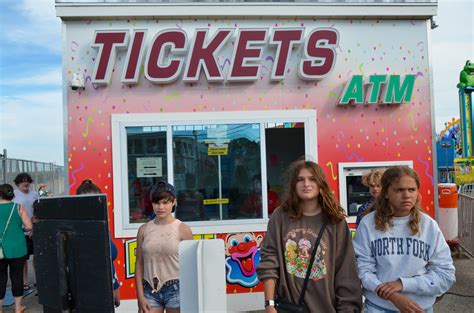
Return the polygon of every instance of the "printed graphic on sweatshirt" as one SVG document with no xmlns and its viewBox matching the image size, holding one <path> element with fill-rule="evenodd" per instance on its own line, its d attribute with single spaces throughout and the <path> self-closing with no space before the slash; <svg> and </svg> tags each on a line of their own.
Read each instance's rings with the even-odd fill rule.
<svg viewBox="0 0 474 313">
<path fill-rule="evenodd" d="M 431 253 L 431 245 L 427 243 L 422 240 L 410 237 L 383 237 L 371 241 L 370 243 L 371 257 L 377 257 L 395 255 L 407 255 L 422 259 L 427 262 L 429 261 Z"/>
<path fill-rule="evenodd" d="M 304 279 L 306 275 L 313 249 L 313 244 L 316 242 L 317 234 L 310 229 L 294 229 L 285 236 L 285 257 L 286 269 L 289 274 Z M 326 254 L 327 246 L 325 242 L 322 239 L 317 250 L 314 263 L 311 270 L 310 279 L 316 281 L 324 278 L 327 274 L 326 265 L 324 259 L 324 255 Z"/>
</svg>

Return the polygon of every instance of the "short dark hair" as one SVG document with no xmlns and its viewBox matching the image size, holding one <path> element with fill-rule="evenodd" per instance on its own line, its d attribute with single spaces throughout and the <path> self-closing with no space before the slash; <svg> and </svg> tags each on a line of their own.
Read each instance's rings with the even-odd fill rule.
<svg viewBox="0 0 474 313">
<path fill-rule="evenodd" d="M 166 200 L 172 202 L 176 200 L 176 190 L 174 186 L 165 181 L 160 181 L 152 187 L 150 198 L 152 203 L 158 203 L 162 200 Z M 176 204 L 173 208 L 172 212 L 176 211 L 175 210 Z"/>
<path fill-rule="evenodd" d="M 82 181 L 78 188 L 77 187 L 76 193 L 77 195 L 88 194 L 97 194 L 102 193 L 101 189 L 90 179 L 85 179 L 87 180 Z"/>
<path fill-rule="evenodd" d="M 1 199 L 10 201 L 11 200 L 14 198 L 14 190 L 11 184 L 3 184 L 1 185 L 0 186 L 0 197 Z"/>
<path fill-rule="evenodd" d="M 18 185 L 23 182 L 27 182 L 31 184 L 33 181 L 32 177 L 27 173 L 24 172 L 17 175 L 14 180 L 15 185 L 19 186 Z"/>
</svg>

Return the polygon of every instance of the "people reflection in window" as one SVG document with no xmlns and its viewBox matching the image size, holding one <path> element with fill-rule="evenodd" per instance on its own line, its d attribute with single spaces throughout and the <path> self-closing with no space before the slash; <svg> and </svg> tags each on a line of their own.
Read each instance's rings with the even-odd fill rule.
<svg viewBox="0 0 474 313">
<path fill-rule="evenodd" d="M 251 191 L 247 197 L 241 209 L 240 213 L 243 218 L 258 218 L 262 217 L 262 191 L 261 178 L 260 174 L 256 174 L 252 179 Z M 267 181 L 267 190 L 268 210 L 268 214 L 271 215 L 276 208 L 280 205 L 280 200 L 278 194 L 270 190 L 270 185 Z"/>
<path fill-rule="evenodd" d="M 204 167 L 204 188 L 203 192 L 206 194 L 204 196 L 207 198 L 215 198 L 218 194 L 219 178 L 217 166 L 212 158 L 208 158 L 203 161 Z"/>
<path fill-rule="evenodd" d="M 196 186 L 196 178 L 194 174 L 190 173 L 185 173 L 186 185 L 186 190 L 178 192 L 178 198 L 176 211 L 176 215 L 180 220 L 185 221 L 201 220 L 204 219 L 204 213 L 203 200 L 204 198 L 201 192 L 197 191 Z"/>
</svg>

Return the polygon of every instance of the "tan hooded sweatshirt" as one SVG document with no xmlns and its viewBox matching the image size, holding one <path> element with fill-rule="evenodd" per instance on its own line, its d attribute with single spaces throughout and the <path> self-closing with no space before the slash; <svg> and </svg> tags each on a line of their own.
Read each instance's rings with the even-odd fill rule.
<svg viewBox="0 0 474 313">
<path fill-rule="evenodd" d="M 279 207 L 271 216 L 266 234 L 260 248 L 261 258 L 257 271 L 260 280 L 276 279 L 276 294 L 284 299 L 297 304 L 303 284 L 313 247 L 323 222 L 324 213 L 313 216 L 304 216 L 298 220 L 290 219 L 287 214 Z M 361 312 L 361 285 L 356 268 L 355 256 L 350 232 L 345 220 L 337 224 L 328 223 L 316 255 L 305 296 L 304 301 L 310 312 Z"/>
</svg>

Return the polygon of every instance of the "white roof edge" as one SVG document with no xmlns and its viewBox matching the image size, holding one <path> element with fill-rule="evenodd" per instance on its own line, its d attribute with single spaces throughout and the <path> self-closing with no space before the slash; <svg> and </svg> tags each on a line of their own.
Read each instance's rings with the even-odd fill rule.
<svg viewBox="0 0 474 313">
<path fill-rule="evenodd" d="M 370 19 L 428 19 L 437 14 L 437 3 L 393 3 L 389 4 L 361 3 L 354 4 L 342 3 L 333 4 L 321 3 L 241 3 L 176 3 L 172 4 L 142 3 L 56 3 L 56 15 L 64 20 L 69 20 L 86 18 L 109 19 L 114 18 L 118 19 L 131 17 L 139 19 L 148 18 L 160 19 L 167 18 L 234 18 L 238 17 L 249 18 L 293 17 L 306 18 L 328 18 L 345 19 L 349 18 Z"/>
</svg>

